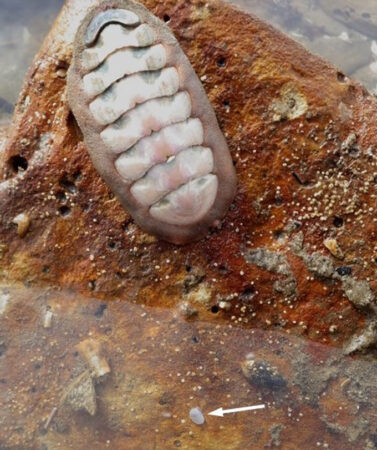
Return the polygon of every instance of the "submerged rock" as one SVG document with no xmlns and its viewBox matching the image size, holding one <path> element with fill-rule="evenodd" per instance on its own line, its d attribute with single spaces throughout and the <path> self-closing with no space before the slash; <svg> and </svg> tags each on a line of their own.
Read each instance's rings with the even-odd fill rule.
<svg viewBox="0 0 377 450">
<path fill-rule="evenodd" d="M 90 444 L 93 448 L 146 448 L 169 449 L 174 447 L 217 449 L 220 445 L 227 449 L 274 447 L 279 442 L 282 447 L 310 448 L 312 443 L 325 442 L 329 448 L 355 449 L 355 435 L 360 442 L 372 439 L 376 431 L 377 385 L 376 377 L 377 363 L 369 358 L 345 357 L 341 350 L 275 331 L 251 330 L 202 321 L 188 321 L 168 309 L 148 307 L 127 302 L 108 302 L 107 314 L 100 320 L 92 313 L 98 310 L 103 300 L 85 297 L 68 289 L 35 289 L 21 286 L 7 287 L 8 299 L 5 313 L 0 314 L 0 382 L 6 395 L 1 396 L 0 442 L 4 446 L 18 448 L 60 447 L 86 450 Z M 104 380 L 93 377 L 75 350 L 76 345 L 86 336 L 96 341 L 104 339 L 112 371 Z M 212 417 L 203 423 L 204 414 L 222 406 L 223 410 L 260 404 L 265 403 L 264 410 L 225 414 L 224 418 Z M 48 307 L 60 312 L 52 330 L 41 326 L 40 313 Z M 248 355 L 245 361 L 253 364 L 240 366 L 240 355 Z"/>
<path fill-rule="evenodd" d="M 361 3 L 357 0 L 333 0 L 329 2 L 325 0 L 320 0 L 321 7 L 331 16 L 337 20 L 344 23 L 358 31 L 364 34 L 366 34 L 374 38 L 377 38 L 377 14 L 374 1 L 367 0 Z"/>
</svg>

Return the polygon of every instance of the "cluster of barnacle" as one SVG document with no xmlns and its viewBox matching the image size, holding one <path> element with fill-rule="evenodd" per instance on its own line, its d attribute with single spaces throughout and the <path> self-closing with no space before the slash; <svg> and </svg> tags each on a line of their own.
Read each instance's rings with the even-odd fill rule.
<svg viewBox="0 0 377 450">
<path fill-rule="evenodd" d="M 324 130 L 324 142 L 321 146 L 325 145 L 329 148 L 327 152 L 330 158 L 333 153 L 336 157 L 336 167 L 321 170 L 313 184 L 307 186 L 299 195 L 295 195 L 291 202 L 283 205 L 287 208 L 294 207 L 293 218 L 301 222 L 316 219 L 321 223 L 321 229 L 331 219 L 335 227 L 340 227 L 345 223 L 355 222 L 359 224 L 361 228 L 365 228 L 365 219 L 369 216 L 371 220 L 376 223 L 377 219 L 373 217 L 374 209 L 371 205 L 369 200 L 377 198 L 374 188 L 374 175 L 370 169 L 377 166 L 377 158 L 370 150 L 361 151 L 357 142 L 357 136 L 352 132 L 341 144 L 332 129 L 333 125 L 330 120 L 329 126 Z M 319 142 L 318 125 L 308 136 L 316 142 Z M 290 159 L 286 158 L 283 162 L 283 167 L 289 167 Z M 290 158 L 298 159 L 298 154 L 294 151 Z"/>
</svg>

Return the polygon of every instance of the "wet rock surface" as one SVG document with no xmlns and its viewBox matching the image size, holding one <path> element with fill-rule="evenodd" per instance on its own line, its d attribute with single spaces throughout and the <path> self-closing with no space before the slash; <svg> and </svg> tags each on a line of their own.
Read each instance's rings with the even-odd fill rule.
<svg viewBox="0 0 377 450">
<path fill-rule="evenodd" d="M 349 76 L 355 77 L 374 93 L 377 92 L 376 76 L 377 72 L 377 48 L 375 42 L 377 35 L 377 4 L 372 0 L 271 0 L 228 0 L 232 3 L 270 22 L 301 43 L 311 51 L 330 61 Z"/>
<path fill-rule="evenodd" d="M 89 441 L 93 448 L 218 448 L 219 438 L 228 449 L 285 445 L 289 448 L 307 448 L 308 443 L 325 448 L 361 449 L 371 445 L 375 431 L 375 387 L 376 309 L 376 164 L 377 106 L 374 97 L 329 64 L 308 53 L 302 47 L 254 17 L 235 10 L 221 2 L 144 1 L 145 5 L 168 22 L 203 82 L 229 144 L 239 180 L 238 194 L 222 226 L 197 243 L 182 247 L 164 243 L 140 231 L 91 166 L 81 133 L 66 103 L 65 74 L 71 60 L 73 36 L 88 7 L 99 2 L 92 0 L 68 1 L 29 72 L 11 128 L 0 130 L 0 277 L 4 286 L 0 293 L 0 381 L 6 388 L 1 390 L 0 447 L 9 448 L 85 448 Z M 228 416 L 226 426 L 216 418 L 207 418 L 208 412 L 220 407 L 236 407 L 266 401 L 266 413 Z M 188 412 L 198 407 L 207 420 L 200 428 L 191 422 Z M 249 356 L 252 351 L 257 370 L 252 370 Z M 356 361 L 344 355 L 354 352 Z"/>
<path fill-rule="evenodd" d="M 377 36 L 377 10 L 375 2 L 371 0 L 360 2 L 352 0 L 339 0 L 332 2 L 313 0 L 228 0 L 228 2 L 239 6 L 278 27 L 311 50 L 332 62 L 348 75 L 354 77 L 372 91 L 376 92 L 377 48 L 373 42 Z M 2 61 L 0 95 L 0 124 L 9 122 L 28 66 L 59 9 L 65 0 L 51 0 L 47 3 L 43 0 L 18 0 L 12 1 L 0 0 L 1 19 L 1 35 L 3 43 L 0 47 L 0 60 Z M 61 67 L 56 74 L 64 78 L 66 69 Z"/>
<path fill-rule="evenodd" d="M 56 15 L 63 4 L 65 0 L 50 0 L 46 2 L 45 0 L 0 0 L 0 59 L 1 63 L 0 70 L 0 125 L 5 122 L 9 122 L 26 72 L 41 44 L 44 38 L 52 24 Z"/>
<path fill-rule="evenodd" d="M 275 325 L 326 343 L 342 346 L 361 331 L 371 317 L 364 307 L 375 303 L 373 277 L 376 270 L 374 247 L 366 243 L 375 236 L 375 126 L 376 106 L 374 98 L 342 76 L 331 66 L 306 52 L 296 44 L 256 19 L 218 3 L 203 5 L 199 2 L 175 8 L 173 4 L 146 3 L 159 16 L 169 15 L 172 27 L 203 81 L 229 143 L 239 179 L 238 195 L 222 227 L 197 244 L 181 247 L 169 245 L 141 232 L 122 208 L 93 169 L 79 130 L 67 106 L 65 94 L 65 78 L 59 75 L 70 63 L 73 35 L 90 2 L 68 3 L 30 71 L 7 142 L 3 139 L 1 199 L 2 277 L 39 285 L 60 284 L 107 300 L 120 297 L 147 305 L 181 306 L 190 316 L 225 323 L 230 321 L 246 327 Z M 336 271 L 339 264 L 326 245 L 335 241 L 342 253 L 342 264 L 352 270 L 352 277 L 369 289 L 367 305 L 357 300 L 356 284 L 345 290 Z M 276 103 L 283 100 L 295 113 L 276 116 Z M 231 17 L 228 29 L 220 30 L 217 26 L 225 15 Z M 238 39 L 230 30 L 237 25 L 243 39 Z M 19 217 L 27 219 L 19 222 L 28 225 L 20 229 L 13 221 Z"/>
<path fill-rule="evenodd" d="M 24 448 L 59 448 L 92 449 L 116 448 L 143 449 L 197 448 L 216 449 L 220 438 L 223 448 L 237 450 L 251 444 L 255 449 L 274 447 L 298 449 L 305 448 L 363 449 L 374 440 L 376 424 L 375 411 L 377 404 L 376 361 L 347 358 L 340 350 L 274 331 L 246 330 L 235 326 L 219 328 L 215 323 L 185 320 L 176 316 L 173 311 L 120 301 L 110 302 L 105 314 L 99 318 L 96 313 L 103 302 L 95 298 L 83 297 L 71 290 L 30 288 L 1 285 L 1 295 L 7 295 L 7 306 L 0 312 L 1 390 L 0 444 L 3 449 Z M 106 375 L 99 377 L 88 369 L 88 362 L 76 349 L 89 341 L 112 368 Z M 221 406 L 225 409 L 245 406 L 264 403 L 264 410 L 227 415 L 223 418 L 207 415 Z M 45 309 L 55 312 L 53 326 L 47 329 L 42 326 Z"/>
</svg>

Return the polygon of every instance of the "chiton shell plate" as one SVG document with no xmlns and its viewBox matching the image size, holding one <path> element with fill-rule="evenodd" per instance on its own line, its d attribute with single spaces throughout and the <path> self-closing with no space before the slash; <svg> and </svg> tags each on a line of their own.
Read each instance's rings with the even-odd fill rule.
<svg viewBox="0 0 377 450">
<path fill-rule="evenodd" d="M 142 229 L 158 237 L 177 244 L 184 244 L 202 237 L 222 219 L 235 195 L 236 177 L 228 147 L 202 85 L 170 29 L 143 6 L 131 0 L 104 1 L 89 12 L 80 26 L 75 39 L 73 59 L 68 75 L 68 101 L 83 135 L 94 165 L 101 176 Z"/>
</svg>

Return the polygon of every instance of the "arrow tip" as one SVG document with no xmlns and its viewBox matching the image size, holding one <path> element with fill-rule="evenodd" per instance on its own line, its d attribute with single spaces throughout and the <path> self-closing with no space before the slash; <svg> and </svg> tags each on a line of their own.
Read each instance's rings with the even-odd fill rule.
<svg viewBox="0 0 377 450">
<path fill-rule="evenodd" d="M 222 407 L 221 407 L 207 414 L 210 415 L 215 416 L 222 417 L 224 416 L 223 409 Z"/>
</svg>

